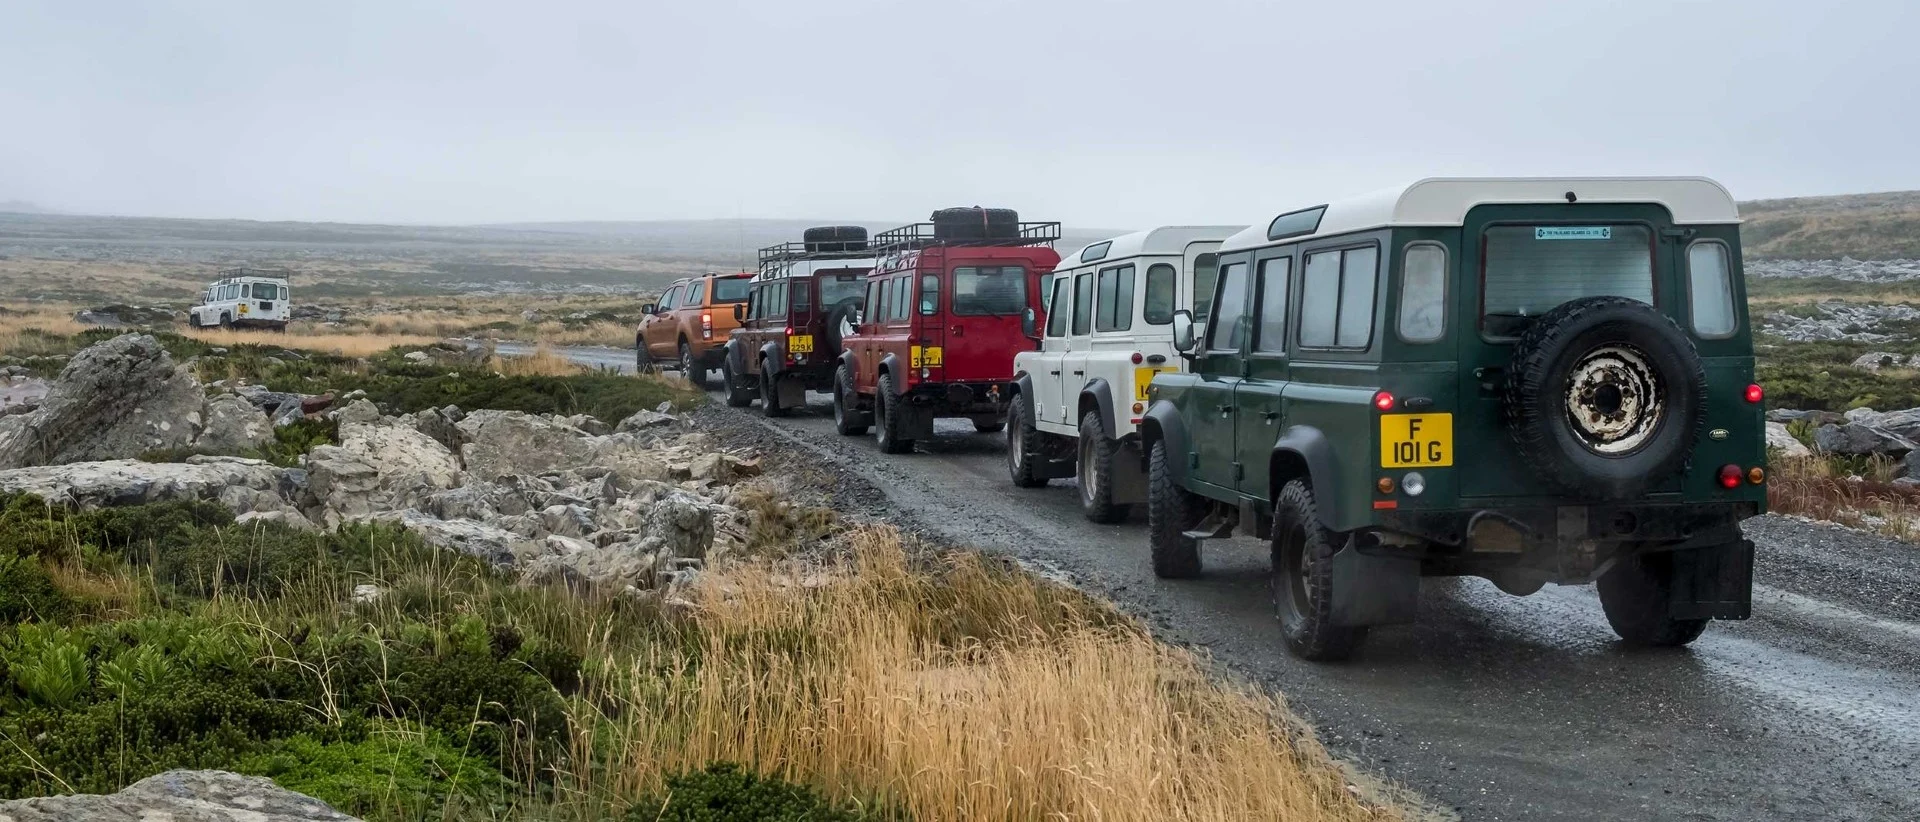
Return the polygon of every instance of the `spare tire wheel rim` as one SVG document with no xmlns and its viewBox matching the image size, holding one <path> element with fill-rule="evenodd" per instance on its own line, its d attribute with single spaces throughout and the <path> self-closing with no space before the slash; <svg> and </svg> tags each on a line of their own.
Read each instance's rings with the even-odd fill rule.
<svg viewBox="0 0 1920 822">
<path fill-rule="evenodd" d="M 1588 450 L 1605 456 L 1619 456 L 1631 453 L 1646 445 L 1658 432 L 1666 407 L 1660 374 L 1643 351 L 1624 344 L 1612 343 L 1595 348 L 1576 361 L 1569 373 L 1564 398 L 1566 417 L 1575 435 Z"/>
</svg>

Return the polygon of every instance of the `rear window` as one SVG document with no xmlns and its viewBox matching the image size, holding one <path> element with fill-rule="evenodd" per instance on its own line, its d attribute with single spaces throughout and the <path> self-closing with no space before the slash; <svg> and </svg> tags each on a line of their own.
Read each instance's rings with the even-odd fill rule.
<svg viewBox="0 0 1920 822">
<path fill-rule="evenodd" d="M 746 301 L 750 286 L 750 279 L 745 277 L 730 278 L 713 280 L 713 302 L 720 303 L 734 303 Z"/>
<path fill-rule="evenodd" d="M 1596 296 L 1619 296 L 1653 304 L 1651 229 L 1642 225 L 1505 225 L 1489 227 L 1484 234 L 1482 332 L 1491 337 L 1517 337 L 1535 318 L 1570 300 Z"/>
<path fill-rule="evenodd" d="M 279 294 L 279 288 L 276 284 L 262 283 L 254 283 L 252 286 L 253 299 L 266 300 L 278 299 Z"/>
<path fill-rule="evenodd" d="M 1027 306 L 1026 277 L 1025 268 L 1018 266 L 969 266 L 955 268 L 953 276 L 952 313 L 959 315 L 1011 315 L 1023 313 Z"/>
<path fill-rule="evenodd" d="M 823 276 L 818 279 L 822 308 L 832 307 L 846 300 L 860 298 L 864 292 L 864 276 L 857 274 Z"/>
</svg>

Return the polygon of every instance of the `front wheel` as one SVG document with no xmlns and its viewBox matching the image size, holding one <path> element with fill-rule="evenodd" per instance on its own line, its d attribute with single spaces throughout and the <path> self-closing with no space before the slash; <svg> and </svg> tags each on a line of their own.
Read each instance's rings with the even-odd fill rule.
<svg viewBox="0 0 1920 822">
<path fill-rule="evenodd" d="M 1706 628 L 1707 619 L 1676 619 L 1669 615 L 1674 580 L 1673 555 L 1671 551 L 1620 558 L 1597 582 L 1598 593 L 1608 622 L 1618 635 L 1629 644 L 1656 647 L 1682 647 L 1698 638 Z"/>
<path fill-rule="evenodd" d="M 857 398 L 854 393 L 853 378 L 849 366 L 844 362 L 836 368 L 833 390 L 833 408 L 836 431 L 843 436 L 857 436 L 866 434 L 869 426 L 864 416 L 857 408 Z"/>
<path fill-rule="evenodd" d="M 725 400 L 728 407 L 737 408 L 743 408 L 749 406 L 752 400 L 752 393 L 732 371 L 729 359 L 722 362 L 721 371 L 726 396 Z"/>
<path fill-rule="evenodd" d="M 656 372 L 656 366 L 644 340 L 636 340 L 635 366 L 637 374 L 652 374 Z"/>
<path fill-rule="evenodd" d="M 904 423 L 900 407 L 900 398 L 894 393 L 891 375 L 883 374 L 879 378 L 875 400 L 875 422 L 876 442 L 882 452 L 889 454 L 904 454 L 912 451 L 913 441 L 904 437 Z"/>
<path fill-rule="evenodd" d="M 1111 524 L 1125 521 L 1129 513 L 1129 505 L 1113 502 L 1113 461 L 1120 445 L 1105 437 L 1097 411 L 1088 411 L 1081 419 L 1078 432 L 1077 480 L 1079 484 L 1083 514 L 1094 523 Z"/>
<path fill-rule="evenodd" d="M 1165 441 L 1157 440 L 1151 445 L 1149 458 L 1148 519 L 1149 540 L 1153 569 L 1157 577 L 1173 579 L 1198 577 L 1202 569 L 1199 540 L 1185 534 L 1201 525 L 1206 509 L 1205 501 L 1179 486 L 1172 475 Z"/>
<path fill-rule="evenodd" d="M 1367 628 L 1335 625 L 1332 616 L 1334 577 L 1331 559 L 1340 548 L 1343 535 L 1326 529 L 1318 519 L 1312 488 L 1305 480 L 1292 480 L 1283 487 L 1275 503 L 1272 535 L 1272 581 L 1278 614 L 1289 651 L 1304 659 L 1315 661 L 1343 660 L 1351 655 L 1366 637 Z"/>
<path fill-rule="evenodd" d="M 708 388 L 706 377 L 707 369 L 699 366 L 697 362 L 690 343 L 683 340 L 680 344 L 679 353 L 681 370 L 684 378 L 697 388 L 703 390 Z"/>
<path fill-rule="evenodd" d="M 1007 456 L 1009 472 L 1014 485 L 1023 488 L 1036 488 L 1046 486 L 1049 480 L 1041 474 L 1039 469 L 1045 458 L 1041 451 L 1040 435 L 1023 401 L 1017 395 L 1010 411 Z"/>
</svg>

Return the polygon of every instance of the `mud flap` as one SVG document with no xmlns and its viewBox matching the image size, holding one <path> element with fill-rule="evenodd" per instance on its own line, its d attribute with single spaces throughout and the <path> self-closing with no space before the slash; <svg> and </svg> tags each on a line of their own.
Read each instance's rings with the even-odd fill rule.
<svg viewBox="0 0 1920 822">
<path fill-rule="evenodd" d="M 1116 503 L 1134 504 L 1146 502 L 1147 482 L 1144 459 L 1139 449 L 1139 440 L 1135 438 L 1119 443 L 1111 461 L 1111 496 Z"/>
<path fill-rule="evenodd" d="M 1412 623 L 1416 615 L 1421 566 L 1417 559 L 1362 554 L 1350 543 L 1332 556 L 1332 623 L 1339 626 L 1359 626 Z"/>
<path fill-rule="evenodd" d="M 807 390 L 805 384 L 797 377 L 787 379 L 777 379 L 775 383 L 778 395 L 778 403 L 782 408 L 791 409 L 805 408 Z"/>
<path fill-rule="evenodd" d="M 1750 540 L 1741 539 L 1721 545 L 1674 551 L 1672 557 L 1670 616 L 1676 619 L 1699 619 L 1744 620 L 1750 617 L 1754 547 Z"/>
</svg>

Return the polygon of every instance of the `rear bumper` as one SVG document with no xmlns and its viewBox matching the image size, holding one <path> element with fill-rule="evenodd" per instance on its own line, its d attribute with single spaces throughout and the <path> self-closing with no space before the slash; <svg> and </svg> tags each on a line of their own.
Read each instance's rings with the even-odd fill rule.
<svg viewBox="0 0 1920 822">
<path fill-rule="evenodd" d="M 285 319 L 269 319 L 244 316 L 232 320 L 231 325 L 240 328 L 266 328 L 275 329 L 284 328 L 289 322 Z"/>
<path fill-rule="evenodd" d="M 1010 382 L 990 382 L 948 383 L 929 383 L 912 386 L 902 397 L 910 405 L 938 416 L 970 416 L 984 414 L 1004 414 L 1008 407 Z"/>
<path fill-rule="evenodd" d="M 1389 510 L 1375 512 L 1380 529 L 1415 536 L 1440 545 L 1461 546 L 1476 539 L 1491 539 L 1503 531 L 1530 543 L 1582 540 L 1605 542 L 1681 543 L 1696 540 L 1738 537 L 1737 523 L 1761 513 L 1759 503 L 1750 500 L 1706 503 L 1620 503 L 1530 507 L 1509 509 Z"/>
</svg>

